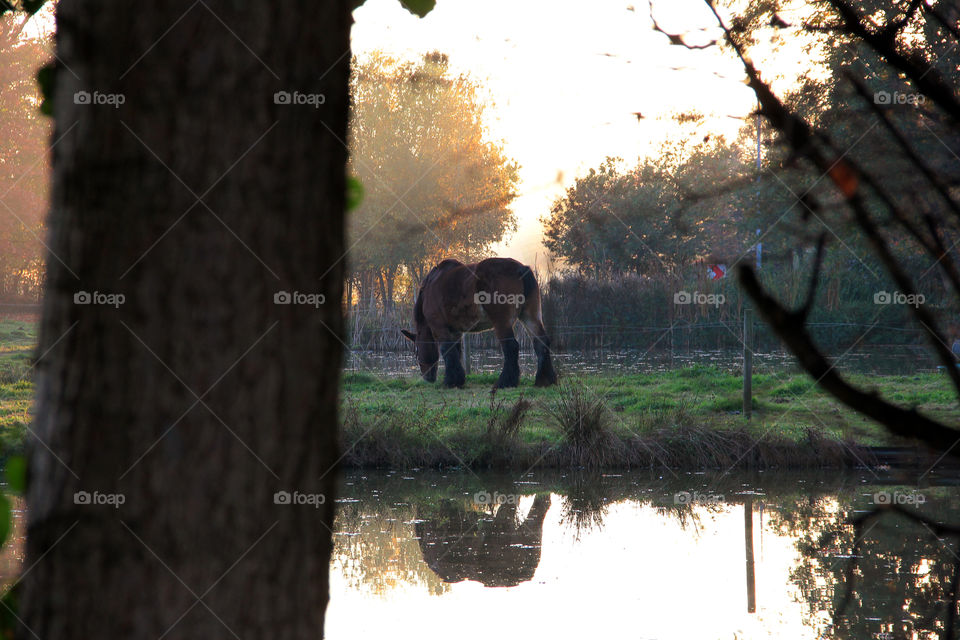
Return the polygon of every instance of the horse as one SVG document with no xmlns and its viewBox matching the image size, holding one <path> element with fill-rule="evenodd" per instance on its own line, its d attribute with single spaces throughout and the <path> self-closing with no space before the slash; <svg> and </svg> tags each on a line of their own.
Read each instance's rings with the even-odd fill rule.
<svg viewBox="0 0 960 640">
<path fill-rule="evenodd" d="M 514 326 L 518 318 L 532 337 L 537 361 L 535 386 L 548 386 L 555 383 L 557 376 L 551 361 L 550 341 L 542 321 L 540 289 L 531 268 L 511 258 L 489 258 L 469 266 L 453 259 L 445 259 L 435 266 L 423 280 L 414 304 L 414 331 L 401 330 L 402 334 L 414 343 L 422 377 L 431 384 L 436 381 L 439 359 L 442 354 L 445 367 L 444 386 L 462 388 L 466 377 L 462 362 L 462 334 L 493 330 L 503 351 L 504 363 L 496 388 L 516 387 L 519 383 L 519 343 L 514 334 Z"/>
</svg>

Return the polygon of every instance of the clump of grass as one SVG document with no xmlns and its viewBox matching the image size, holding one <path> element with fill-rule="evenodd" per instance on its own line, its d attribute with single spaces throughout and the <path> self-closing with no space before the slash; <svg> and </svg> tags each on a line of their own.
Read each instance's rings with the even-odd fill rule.
<svg viewBox="0 0 960 640">
<path fill-rule="evenodd" d="M 24 352 L 10 355 L 4 358 L 0 359 L 0 384 L 11 384 L 19 382 L 26 379 L 32 379 L 33 371 L 30 355 Z"/>
<path fill-rule="evenodd" d="M 559 428 L 564 439 L 569 460 L 574 467 L 596 468 L 622 462 L 624 445 L 610 429 L 610 413 L 602 396 L 585 391 L 585 385 L 575 379 L 560 385 L 554 402 L 547 406 L 547 412 L 553 419 Z"/>
<path fill-rule="evenodd" d="M 454 437 L 442 438 L 438 433 L 437 427 L 443 420 L 443 409 L 429 408 L 422 400 L 412 407 L 411 411 L 382 412 L 375 416 L 365 415 L 360 404 L 355 399 L 348 399 L 343 403 L 341 412 L 343 460 L 344 465 L 377 468 L 408 468 L 426 466 L 440 468 L 464 465 L 469 467 L 475 464 L 481 438 L 475 429 Z"/>
<path fill-rule="evenodd" d="M 727 468 L 734 464 L 753 446 L 754 440 L 743 430 L 738 429 L 728 430 L 717 429 L 697 424 L 686 423 L 671 429 L 665 429 L 658 433 L 657 441 L 660 446 L 661 455 L 670 466 L 679 466 L 694 465 L 698 468 Z"/>
<path fill-rule="evenodd" d="M 519 435 L 525 417 L 533 404 L 522 395 L 511 405 L 506 405 L 506 401 L 492 394 L 486 423 L 480 437 L 480 444 L 474 463 L 484 467 L 511 467 L 524 456 L 525 447 L 519 442 Z"/>
<path fill-rule="evenodd" d="M 641 416 L 638 422 L 639 432 L 652 432 L 665 429 L 677 429 L 695 424 L 695 409 L 699 403 L 699 395 L 695 395 L 692 399 L 689 395 L 680 395 L 670 404 L 666 403 L 653 405 Z"/>
<path fill-rule="evenodd" d="M 490 414 L 486 427 L 485 438 L 490 445 L 498 447 L 510 446 L 515 443 L 525 416 L 533 404 L 521 395 L 509 410 L 505 409 L 503 399 L 496 400 L 494 395 L 491 399 Z"/>
</svg>

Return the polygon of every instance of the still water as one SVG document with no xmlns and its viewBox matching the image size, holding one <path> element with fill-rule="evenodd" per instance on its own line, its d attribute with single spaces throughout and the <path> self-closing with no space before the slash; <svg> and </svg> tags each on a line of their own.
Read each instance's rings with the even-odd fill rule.
<svg viewBox="0 0 960 640">
<path fill-rule="evenodd" d="M 908 473 L 798 474 L 770 472 L 750 475 L 685 474 L 663 471 L 602 475 L 546 473 L 506 475 L 463 472 L 350 472 L 342 481 L 327 623 L 327 638 L 636 638 L 640 639 L 823 638 L 881 639 L 934 637 L 944 625 L 946 600 L 958 548 L 955 540 L 937 539 L 927 527 L 888 513 L 864 528 L 857 557 L 853 596 L 843 616 L 834 620 L 833 611 L 845 595 L 846 574 L 858 537 L 846 520 L 886 501 L 909 505 L 938 520 L 960 523 L 960 488 L 954 478 L 926 476 L 919 485 Z"/>
</svg>

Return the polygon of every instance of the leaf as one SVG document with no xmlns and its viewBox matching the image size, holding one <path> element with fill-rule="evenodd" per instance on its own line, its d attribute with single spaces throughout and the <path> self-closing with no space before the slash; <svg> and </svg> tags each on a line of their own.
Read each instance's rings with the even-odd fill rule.
<svg viewBox="0 0 960 640">
<path fill-rule="evenodd" d="M 14 638 L 19 628 L 19 619 L 16 613 L 18 610 L 20 583 L 17 582 L 7 590 L 5 594 L 0 598 L 0 634 L 0 638 Z"/>
<path fill-rule="evenodd" d="M 828 172 L 829 177 L 844 195 L 845 197 L 850 198 L 854 196 L 859 186 L 859 180 L 853 168 L 845 160 L 839 159 L 831 166 Z"/>
<path fill-rule="evenodd" d="M 364 194 L 364 189 L 360 180 L 352 176 L 347 176 L 346 205 L 347 211 L 351 211 L 357 208 L 363 200 Z"/>
<path fill-rule="evenodd" d="M 0 494 L 0 545 L 6 542 L 12 527 L 12 512 L 10 500 L 8 496 L 4 494 Z"/>
<path fill-rule="evenodd" d="M 10 490 L 21 495 L 25 494 L 26 482 L 26 459 L 22 456 L 11 456 L 6 463 L 5 474 Z"/>
<path fill-rule="evenodd" d="M 435 0 L 401 0 L 401 5 L 412 13 L 422 18 L 426 16 L 435 6 L 436 2 Z"/>
</svg>

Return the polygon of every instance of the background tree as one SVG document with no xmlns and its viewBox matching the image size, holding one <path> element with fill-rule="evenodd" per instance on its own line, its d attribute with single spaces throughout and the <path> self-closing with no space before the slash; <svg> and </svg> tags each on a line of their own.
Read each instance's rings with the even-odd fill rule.
<svg viewBox="0 0 960 640">
<path fill-rule="evenodd" d="M 914 0 L 898 3 L 861 2 L 856 7 L 845 0 L 830 0 L 799 27 L 809 32 L 828 34 L 824 46 L 849 47 L 859 65 L 848 65 L 834 80 L 834 91 L 847 90 L 850 98 L 812 116 L 801 107 L 816 108 L 817 101 L 791 105 L 775 93 L 750 58 L 749 49 L 755 37 L 747 27 L 750 21 L 741 17 L 725 22 L 713 4 L 708 3 L 723 31 L 724 43 L 739 57 L 765 117 L 779 133 L 785 147 L 805 164 L 810 180 L 824 179 L 831 186 L 830 199 L 806 196 L 802 201 L 809 222 L 815 219 L 827 229 L 816 232 L 816 258 L 809 272 L 809 290 L 799 306 L 785 303 L 759 279 L 750 265 L 740 265 L 738 279 L 762 316 L 821 387 L 848 406 L 886 427 L 892 434 L 917 440 L 947 455 L 960 456 L 960 427 L 928 416 L 851 383 L 829 361 L 809 332 L 808 321 L 818 301 L 818 288 L 827 251 L 837 251 L 834 240 L 858 239 L 868 247 L 891 283 L 904 296 L 917 296 L 925 274 L 938 270 L 950 292 L 951 301 L 939 309 L 921 303 L 906 305 L 913 321 L 949 377 L 960 401 L 960 373 L 944 327 L 955 321 L 960 293 L 955 247 L 958 241 L 957 165 L 915 134 L 923 126 L 955 157 L 950 145 L 960 132 L 960 101 L 957 97 L 958 11 L 954 5 L 934 0 Z M 945 603 L 942 622 L 934 625 L 945 639 L 953 637 L 960 595 L 960 565 L 954 557 L 952 571 L 937 569 L 938 587 L 930 594 L 907 593 L 921 602 Z M 892 509 L 922 524 L 934 538 L 960 537 L 960 528 L 932 521 L 896 504 L 856 516 L 852 559 L 861 557 L 868 524 L 882 512 Z M 867 574 L 859 560 L 847 564 L 847 592 L 838 605 L 833 621 L 839 627 L 848 621 L 855 573 Z M 845 239 L 820 214 L 829 212 L 851 232 Z M 861 130 L 860 139 L 877 130 L 864 148 L 853 142 L 845 128 Z M 790 25 L 776 13 L 776 3 L 763 7 L 772 25 Z M 913 98 L 902 103 L 892 97 L 891 88 Z"/>
<path fill-rule="evenodd" d="M 509 207 L 518 184 L 518 166 L 505 156 L 501 145 L 491 140 L 485 122 L 491 99 L 469 77 L 451 75 L 446 55 L 434 52 L 417 62 L 402 61 L 377 53 L 354 60 L 351 82 L 352 112 L 350 131 L 350 171 L 359 178 L 365 189 L 364 200 L 351 218 L 349 231 L 351 267 L 361 301 L 380 300 L 387 310 L 392 306 L 396 279 L 403 273 L 408 283 L 417 286 L 428 269 L 445 256 L 467 261 L 487 257 L 488 248 L 517 227 Z"/>
<path fill-rule="evenodd" d="M 0 302 L 27 299 L 35 301 L 39 298 L 43 271 L 43 239 L 46 233 L 43 222 L 48 202 L 49 159 L 46 144 L 50 129 L 50 121 L 39 112 L 40 99 L 36 81 L 37 69 L 50 58 L 48 39 L 36 35 L 36 17 L 24 12 L 7 12 L 0 15 L 0 128 L 5 133 L 0 139 Z"/>
</svg>

